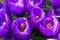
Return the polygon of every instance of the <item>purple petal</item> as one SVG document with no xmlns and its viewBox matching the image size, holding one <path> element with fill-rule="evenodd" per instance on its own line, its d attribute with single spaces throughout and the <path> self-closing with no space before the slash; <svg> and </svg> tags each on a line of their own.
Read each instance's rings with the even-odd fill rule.
<svg viewBox="0 0 60 40">
<path fill-rule="evenodd" d="M 26 5 L 26 10 L 30 12 L 34 6 L 42 7 L 43 3 L 44 5 L 45 0 L 36 0 L 38 1 L 34 0 L 27 0 L 25 1 Z"/>
<path fill-rule="evenodd" d="M 10 10 L 13 14 L 17 14 L 17 15 L 22 13 L 24 10 L 24 0 L 6 0 L 6 4 Z"/>
<path fill-rule="evenodd" d="M 43 34 L 47 36 L 52 36 L 55 35 L 58 31 L 59 30 L 59 23 L 58 23 L 58 20 L 55 18 L 54 11 L 53 10 L 49 10 L 47 16 L 43 21 L 41 24 L 39 28 L 40 28 L 40 30 Z M 46 26 L 43 25 L 46 25 L 46 22 L 48 23 L 54 24 L 49 28 L 46 27 Z M 50 20 L 49 22 L 47 22 L 48 20 Z M 45 22 L 45 21 L 47 21 Z M 52 20 L 52 21 L 51 20 Z"/>
<path fill-rule="evenodd" d="M 54 6 L 59 6 L 60 4 L 60 0 L 50 0 L 50 1 L 53 7 Z"/>
<path fill-rule="evenodd" d="M 44 19 L 45 15 L 44 11 L 40 8 L 38 7 L 34 7 L 30 13 L 30 22 L 33 27 L 38 28 L 40 24 L 40 22 Z M 36 21 L 36 16 L 40 16 L 39 17 Z"/>
<path fill-rule="evenodd" d="M 27 19 L 25 18 L 19 18 L 13 21 L 11 29 L 12 29 L 13 33 L 18 39 L 22 39 L 23 37 L 23 39 L 28 37 L 29 36 L 31 31 L 29 23 Z M 21 22 L 25 22 L 26 26 L 25 30 L 22 32 L 19 30 L 17 24 L 18 26 Z M 21 26 L 20 25 L 20 27 L 21 27 Z"/>
</svg>

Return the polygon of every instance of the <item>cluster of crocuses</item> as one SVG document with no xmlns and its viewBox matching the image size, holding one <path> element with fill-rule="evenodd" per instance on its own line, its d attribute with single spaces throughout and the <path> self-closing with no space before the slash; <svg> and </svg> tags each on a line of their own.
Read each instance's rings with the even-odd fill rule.
<svg viewBox="0 0 60 40">
<path fill-rule="evenodd" d="M 45 15 L 45 13 L 42 8 L 41 8 L 44 3 L 46 0 L 6 0 L 6 4 L 4 4 L 4 3 L 0 2 L 0 18 L 2 18 L 0 19 L 0 37 L 7 36 L 5 37 L 5 40 L 33 40 L 33 39 L 30 39 L 29 35 L 30 36 L 31 30 L 32 30 L 32 28 L 36 28 L 36 29 L 39 29 L 43 34 L 47 36 L 53 36 L 56 35 L 57 32 L 59 31 L 59 23 L 57 18 L 55 16 L 56 16 L 55 13 L 53 9 L 51 9 L 48 11 L 47 15 Z M 10 13 L 12 13 L 13 15 L 20 15 L 22 14 L 26 11 L 29 13 L 29 16 L 30 16 L 30 20 L 27 19 L 27 18 L 23 17 L 16 18 L 12 23 L 10 19 Z M 51 1 L 54 7 L 54 4 L 55 2 Z M 9 31 L 8 30 L 12 30 L 12 33 Z M 55 6 L 58 5 L 59 3 L 56 3 L 56 5 Z M 15 38 L 18 38 L 18 39 L 15 39 Z M 59 0 L 58 2 L 60 2 Z M 8 32 L 10 32 L 8 33 Z M 8 34 L 6 35 L 6 34 Z M 55 1 L 55 0 L 54 0 Z M 9 36 L 8 36 L 9 35 Z"/>
</svg>

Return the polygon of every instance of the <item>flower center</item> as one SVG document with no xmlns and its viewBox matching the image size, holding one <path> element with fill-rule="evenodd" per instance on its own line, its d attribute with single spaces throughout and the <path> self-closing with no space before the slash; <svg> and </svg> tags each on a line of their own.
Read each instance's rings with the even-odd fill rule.
<svg viewBox="0 0 60 40">
<path fill-rule="evenodd" d="M 21 23 L 20 26 L 20 31 L 23 32 L 24 31 L 25 23 Z"/>
<path fill-rule="evenodd" d="M 35 5 L 41 1 L 39 0 L 35 1 L 37 0 L 30 0 L 30 4 Z"/>
<path fill-rule="evenodd" d="M 34 5 L 34 2 L 32 1 L 29 2 L 31 3 L 29 4 Z"/>
<path fill-rule="evenodd" d="M 48 27 L 46 28 L 51 28 L 52 26 L 51 22 L 50 24 L 49 22 L 46 26 Z"/>
<path fill-rule="evenodd" d="M 37 21 L 39 18 L 39 16 L 34 17 L 36 18 Z"/>
</svg>

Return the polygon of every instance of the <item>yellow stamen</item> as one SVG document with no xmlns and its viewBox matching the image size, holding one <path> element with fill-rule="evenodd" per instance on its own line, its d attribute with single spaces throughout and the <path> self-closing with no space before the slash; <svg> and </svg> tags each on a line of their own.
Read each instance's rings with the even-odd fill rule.
<svg viewBox="0 0 60 40">
<path fill-rule="evenodd" d="M 21 26 L 20 31 L 23 32 L 24 30 L 25 24 L 23 23 L 21 23 L 20 28 Z"/>
<path fill-rule="evenodd" d="M 21 23 L 21 24 L 22 29 L 25 25 L 24 23 Z"/>
<path fill-rule="evenodd" d="M 39 18 L 39 16 L 34 17 L 36 18 L 37 21 Z"/>
<path fill-rule="evenodd" d="M 47 25 L 47 28 L 51 28 L 52 26 L 51 22 L 50 24 L 49 22 Z"/>
<path fill-rule="evenodd" d="M 30 1 L 30 4 L 34 5 L 34 2 L 32 1 Z"/>
</svg>

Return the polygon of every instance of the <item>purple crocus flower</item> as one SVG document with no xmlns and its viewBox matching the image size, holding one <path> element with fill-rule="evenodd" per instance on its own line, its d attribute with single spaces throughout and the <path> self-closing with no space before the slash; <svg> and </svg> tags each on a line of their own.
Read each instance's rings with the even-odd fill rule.
<svg viewBox="0 0 60 40">
<path fill-rule="evenodd" d="M 30 12 L 33 7 L 36 6 L 42 7 L 43 3 L 44 5 L 45 0 L 36 0 L 38 1 L 34 0 L 26 0 L 26 10 Z"/>
<path fill-rule="evenodd" d="M 50 0 L 50 1 L 53 7 L 54 6 L 59 6 L 60 4 L 60 0 Z"/>
<path fill-rule="evenodd" d="M 28 20 L 24 17 L 20 17 L 22 18 L 17 18 L 17 19 L 13 21 L 11 28 L 13 33 L 16 37 L 16 38 L 21 39 L 27 38 L 30 34 L 31 31 L 30 26 Z"/>
<path fill-rule="evenodd" d="M 9 16 L 6 14 L 2 15 L 0 15 L 0 37 L 5 36 L 9 28 L 10 20 Z"/>
<path fill-rule="evenodd" d="M 30 14 L 30 22 L 33 27 L 38 28 L 38 26 L 39 26 L 41 21 L 44 19 L 45 15 L 44 11 L 40 8 L 36 6 L 32 9 L 32 10 Z"/>
<path fill-rule="evenodd" d="M 1 1 L 0 3 L 0 37 L 1 37 L 5 36 L 9 28 L 10 24 L 10 19 L 9 15 L 7 15 L 6 11 L 5 6 Z"/>
<path fill-rule="evenodd" d="M 12 33 L 13 32 L 9 31 L 4 38 L 4 40 L 14 40 L 15 38 Z"/>
<path fill-rule="evenodd" d="M 6 4 L 10 10 L 13 14 L 17 14 L 17 15 L 22 13 L 24 10 L 24 0 L 6 0 Z"/>
<path fill-rule="evenodd" d="M 39 28 L 42 33 L 47 36 L 52 36 L 56 34 L 58 32 L 59 28 L 59 24 L 57 18 L 55 18 L 54 11 L 53 10 L 49 10 L 46 18 L 44 19 Z"/>
</svg>

